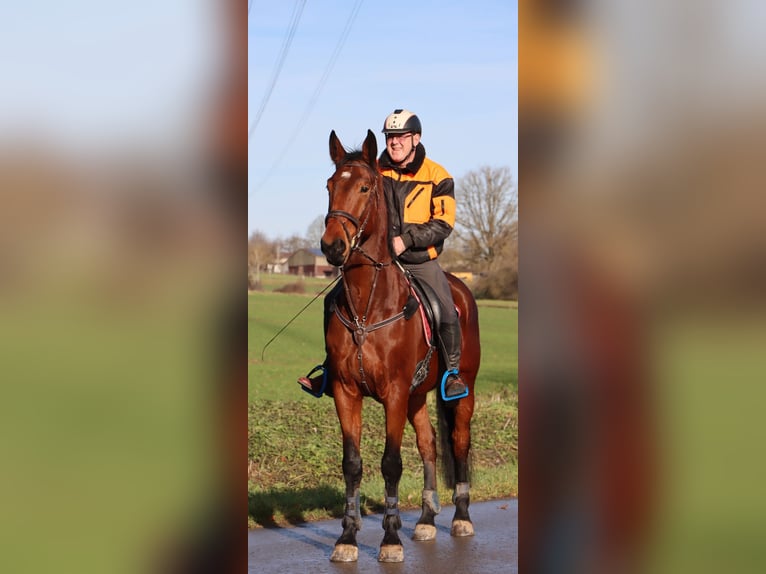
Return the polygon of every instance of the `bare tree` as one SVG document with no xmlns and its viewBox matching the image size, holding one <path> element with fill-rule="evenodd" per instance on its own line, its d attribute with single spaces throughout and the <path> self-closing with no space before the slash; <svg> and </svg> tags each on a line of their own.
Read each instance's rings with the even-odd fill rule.
<svg viewBox="0 0 766 574">
<path fill-rule="evenodd" d="M 478 263 L 481 270 L 491 271 L 508 263 L 509 249 L 513 249 L 517 239 L 518 205 L 518 198 L 509 167 L 495 168 L 484 166 L 477 170 L 469 172 L 456 183 L 457 215 L 455 232 L 461 241 L 467 259 Z"/>
<path fill-rule="evenodd" d="M 466 258 L 464 250 L 462 248 L 462 243 L 456 234 L 452 234 L 445 242 L 444 250 L 439 256 L 439 260 L 441 267 L 448 271 L 462 271 L 470 268 L 470 263 Z"/>
<path fill-rule="evenodd" d="M 318 215 L 307 228 L 306 239 L 311 248 L 319 248 L 321 238 L 324 233 L 325 227 L 325 215 Z"/>
<path fill-rule="evenodd" d="M 308 248 L 319 248 L 319 243 L 317 240 L 316 244 L 311 244 L 305 237 L 301 237 L 297 235 L 293 235 L 285 239 L 280 240 L 281 249 L 280 249 L 283 256 L 288 256 L 298 250 Z"/>
<path fill-rule="evenodd" d="M 260 282 L 260 271 L 275 260 L 275 243 L 269 240 L 265 234 L 259 231 L 253 231 L 248 240 L 248 288 L 255 288 Z"/>
</svg>

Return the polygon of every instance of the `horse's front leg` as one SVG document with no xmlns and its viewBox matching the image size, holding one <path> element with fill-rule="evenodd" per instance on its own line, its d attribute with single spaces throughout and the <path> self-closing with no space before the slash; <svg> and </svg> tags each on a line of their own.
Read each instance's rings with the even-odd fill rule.
<svg viewBox="0 0 766 574">
<path fill-rule="evenodd" d="M 424 486 L 422 496 L 422 510 L 421 515 L 417 522 L 413 535 L 413 540 L 421 541 L 426 540 L 433 540 L 436 536 L 435 517 L 440 511 L 440 505 L 437 490 L 436 467 L 436 445 L 435 432 L 427 411 L 426 394 L 412 396 L 409 401 L 408 418 L 416 433 L 417 446 L 424 465 Z"/>
<path fill-rule="evenodd" d="M 401 446 L 407 409 L 406 397 L 395 402 L 386 402 L 385 406 L 386 418 L 386 442 L 381 464 L 381 469 L 385 484 L 385 512 L 383 520 L 384 537 L 381 546 L 378 560 L 382 562 L 402 562 L 404 558 L 402 543 L 399 537 L 398 532 L 401 527 L 398 503 L 398 487 L 402 472 Z"/>
<path fill-rule="evenodd" d="M 361 395 L 355 396 L 350 396 L 341 385 L 335 385 L 336 390 L 334 398 L 343 438 L 343 457 L 342 466 L 346 490 L 346 499 L 345 512 L 342 521 L 343 532 L 337 541 L 330 559 L 334 562 L 354 562 L 358 560 L 358 550 L 356 535 L 362 526 L 360 508 L 360 487 L 362 475 L 362 460 L 360 452 L 362 400 Z"/>
<path fill-rule="evenodd" d="M 474 396 L 472 392 L 470 395 L 460 400 L 455 407 L 455 427 L 452 435 L 454 450 L 456 483 L 453 495 L 453 502 L 455 506 L 455 512 L 452 522 L 451 534 L 458 537 L 474 535 L 474 528 L 469 514 L 470 496 L 470 472 L 469 453 L 471 444 L 470 429 L 470 421 L 473 413 L 474 403 Z"/>
</svg>

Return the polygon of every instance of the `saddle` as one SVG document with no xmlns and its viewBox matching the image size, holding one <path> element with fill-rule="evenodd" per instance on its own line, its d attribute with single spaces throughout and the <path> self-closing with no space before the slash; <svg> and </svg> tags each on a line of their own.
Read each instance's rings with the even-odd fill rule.
<svg viewBox="0 0 766 574">
<path fill-rule="evenodd" d="M 417 281 L 414 276 L 407 274 L 411 293 L 405 307 L 405 318 L 409 319 L 414 313 L 416 309 L 420 310 L 426 341 L 430 346 L 434 346 L 439 332 L 439 327 L 441 320 L 441 309 L 436 294 L 429 285 Z"/>
</svg>

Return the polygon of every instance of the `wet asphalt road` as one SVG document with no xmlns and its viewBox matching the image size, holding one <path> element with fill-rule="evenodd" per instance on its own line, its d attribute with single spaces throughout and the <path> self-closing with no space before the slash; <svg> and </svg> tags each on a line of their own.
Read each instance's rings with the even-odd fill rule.
<svg viewBox="0 0 766 574">
<path fill-rule="evenodd" d="M 359 558 L 357 563 L 333 563 L 329 561 L 335 541 L 341 533 L 341 519 L 334 519 L 286 528 L 255 529 L 248 533 L 248 572 L 254 574 L 293 574 L 335 573 L 344 574 L 390 573 L 403 574 L 450 574 L 455 573 L 478 574 L 517 574 L 518 531 L 517 527 L 518 499 L 509 499 L 471 504 L 469 509 L 476 533 L 474 537 L 458 538 L 450 537 L 450 526 L 455 506 L 443 505 L 441 512 L 436 518 L 437 534 L 435 541 L 416 542 L 411 539 L 420 510 L 401 512 L 402 528 L 400 532 L 404 549 L 404 563 L 394 564 L 377 562 L 377 557 L 383 534 L 382 525 L 382 514 L 363 516 L 363 526 L 358 535 Z"/>
</svg>

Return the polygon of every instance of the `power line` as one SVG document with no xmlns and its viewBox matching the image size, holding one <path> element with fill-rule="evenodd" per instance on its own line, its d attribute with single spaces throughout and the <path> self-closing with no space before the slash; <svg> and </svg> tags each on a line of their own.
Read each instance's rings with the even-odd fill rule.
<svg viewBox="0 0 766 574">
<path fill-rule="evenodd" d="M 249 15 L 250 14 L 253 2 L 253 0 L 249 0 L 248 5 L 248 17 Z"/>
<path fill-rule="evenodd" d="M 323 74 L 318 83 L 296 127 L 284 148 L 265 176 L 252 192 L 248 194 L 249 196 L 260 190 L 273 174 L 279 166 L 299 134 L 318 100 L 322 90 L 328 79 L 349 34 L 363 1 L 364 0 L 357 0 L 354 5 L 347 21 Z"/>
<path fill-rule="evenodd" d="M 289 49 L 294 37 L 297 26 L 305 6 L 306 0 L 298 0 L 294 7 L 289 28 L 279 54 L 269 87 L 262 100 L 258 110 L 249 130 L 248 136 L 248 140 L 251 138 L 261 118 L 273 91 L 281 71 Z"/>
</svg>

